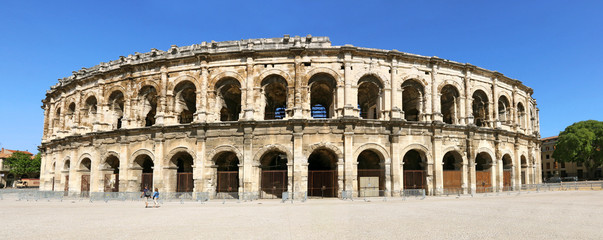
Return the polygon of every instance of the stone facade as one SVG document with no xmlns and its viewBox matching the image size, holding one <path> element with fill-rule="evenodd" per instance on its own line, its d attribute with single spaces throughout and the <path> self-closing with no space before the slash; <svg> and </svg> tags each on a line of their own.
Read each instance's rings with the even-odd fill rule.
<svg viewBox="0 0 603 240">
<path fill-rule="evenodd" d="M 375 180 L 372 189 L 379 185 L 380 195 L 397 195 L 407 188 L 424 188 L 430 195 L 451 192 L 500 191 L 541 182 L 538 108 L 530 88 L 497 72 L 434 57 L 427 57 L 390 50 L 369 49 L 347 45 L 333 47 L 327 37 L 285 37 L 279 38 L 204 43 L 185 47 L 172 46 L 167 52 L 154 49 L 148 53 L 138 53 L 77 71 L 51 88 L 43 101 L 44 121 L 42 176 L 41 189 L 61 191 L 139 191 L 142 185 L 151 185 L 164 192 L 188 191 L 203 192 L 261 192 L 264 196 L 272 185 L 273 191 L 305 192 L 315 196 L 319 187 L 322 195 L 335 196 L 344 191 L 368 194 L 371 185 L 359 185 L 362 178 Z M 277 172 L 271 181 L 266 176 L 272 169 Z"/>
</svg>

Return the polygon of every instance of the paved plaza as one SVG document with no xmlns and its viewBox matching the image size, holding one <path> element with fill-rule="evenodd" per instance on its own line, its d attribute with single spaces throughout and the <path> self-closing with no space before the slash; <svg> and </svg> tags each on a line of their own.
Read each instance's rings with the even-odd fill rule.
<svg viewBox="0 0 603 240">
<path fill-rule="evenodd" d="M 428 197 L 423 200 L 419 198 L 391 198 L 384 202 L 380 199 L 345 201 L 334 199 L 310 199 L 306 202 L 282 203 L 277 200 L 263 200 L 248 202 L 230 202 L 212 201 L 204 203 L 189 202 L 182 204 L 178 202 L 167 202 L 155 209 L 144 209 L 144 202 L 134 201 L 97 202 L 64 200 L 19 201 L 9 196 L 0 201 L 0 211 L 3 216 L 0 221 L 0 230 L 3 238 L 34 239 L 601 239 L 603 216 L 603 191 L 558 191 L 550 192 L 511 194 L 450 197 Z"/>
</svg>

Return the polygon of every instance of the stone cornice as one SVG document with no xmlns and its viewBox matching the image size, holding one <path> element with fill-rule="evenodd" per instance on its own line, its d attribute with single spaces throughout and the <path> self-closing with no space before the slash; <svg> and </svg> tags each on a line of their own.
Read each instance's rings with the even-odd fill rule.
<svg viewBox="0 0 603 240">
<path fill-rule="evenodd" d="M 265 38 L 218 42 L 214 41 L 180 47 L 173 45 L 166 51 L 154 49 L 146 53 L 136 53 L 125 56 L 121 56 L 116 60 L 101 63 L 89 68 L 83 68 L 77 71 L 73 71 L 71 76 L 59 79 L 57 84 L 51 87 L 46 93 L 47 97 L 51 97 L 65 88 L 76 86 L 81 81 L 113 72 L 131 70 L 132 67 L 147 64 L 159 64 L 178 59 L 193 58 L 198 61 L 209 60 L 213 56 L 228 54 L 242 54 L 246 55 L 267 52 L 277 52 L 282 51 L 293 52 L 329 50 L 342 52 L 359 53 L 377 56 L 382 56 L 390 59 L 394 58 L 402 60 L 420 60 L 426 63 L 460 68 L 488 76 L 495 76 L 502 82 L 515 86 L 531 95 L 534 90 L 523 85 L 521 81 L 509 78 L 495 71 L 488 70 L 465 63 L 461 63 L 435 57 L 431 57 L 391 50 L 357 47 L 352 45 L 332 46 L 328 37 L 314 37 L 309 35 L 305 37 L 290 37 L 286 35 L 281 38 Z"/>
</svg>

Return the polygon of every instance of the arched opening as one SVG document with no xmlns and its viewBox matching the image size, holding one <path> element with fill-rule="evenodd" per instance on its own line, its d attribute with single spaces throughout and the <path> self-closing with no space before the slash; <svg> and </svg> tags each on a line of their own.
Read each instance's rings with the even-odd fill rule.
<svg viewBox="0 0 603 240">
<path fill-rule="evenodd" d="M 441 105 L 441 112 L 443 116 L 443 121 L 448 124 L 458 124 L 459 112 L 459 106 L 461 106 L 459 97 L 460 95 L 458 91 L 453 85 L 447 85 L 442 88 L 441 93 L 440 101 Z"/>
<path fill-rule="evenodd" d="M 527 184 L 527 180 L 526 178 L 528 165 L 527 164 L 527 160 L 525 156 L 523 155 L 522 154 L 520 158 L 521 162 L 521 184 Z"/>
<path fill-rule="evenodd" d="M 456 151 L 448 151 L 444 156 L 442 161 L 443 165 L 443 184 L 444 190 L 448 194 L 455 194 L 462 193 L 462 177 L 463 163 L 462 156 Z"/>
<path fill-rule="evenodd" d="M 403 181 L 404 189 L 427 189 L 426 180 L 426 172 L 425 170 L 427 161 L 426 157 L 424 153 L 414 149 L 408 151 L 403 158 Z"/>
<path fill-rule="evenodd" d="M 142 112 L 140 116 L 144 118 L 143 122 L 146 127 L 155 125 L 155 118 L 157 111 L 157 99 L 158 101 L 157 90 L 152 86 L 145 86 L 141 88 L 139 94 L 140 108 Z"/>
<path fill-rule="evenodd" d="M 287 99 L 287 84 L 286 80 L 282 77 L 277 75 L 271 75 L 262 80 L 261 84 L 263 92 L 263 96 L 265 100 L 264 113 L 264 119 L 267 120 L 278 119 L 282 119 L 286 117 Z"/>
<path fill-rule="evenodd" d="M 184 124 L 193 122 L 193 116 L 196 111 L 196 87 L 192 82 L 188 81 L 183 81 L 176 86 L 174 90 L 175 94 L 174 107 L 174 112 L 177 114 L 179 123 Z"/>
<path fill-rule="evenodd" d="M 513 167 L 511 156 L 509 154 L 505 154 L 502 159 L 503 167 L 503 191 L 508 191 L 512 190 L 511 178 Z"/>
<path fill-rule="evenodd" d="M 84 125 L 90 128 L 92 128 L 93 124 L 96 120 L 97 106 L 97 101 L 96 97 L 92 96 L 89 96 L 85 101 L 85 105 L 83 113 L 83 120 L 84 118 L 83 125 Z"/>
<path fill-rule="evenodd" d="M 525 118 L 526 112 L 524 107 L 522 103 L 520 101 L 517 105 L 518 123 L 521 129 L 525 129 L 526 128 L 525 121 L 526 123 Z"/>
<path fill-rule="evenodd" d="M 511 118 L 510 107 L 509 101 L 506 96 L 504 96 L 504 95 L 500 97 L 498 101 L 498 113 L 499 121 L 504 124 L 506 124 L 510 123 Z"/>
<path fill-rule="evenodd" d="M 153 161 L 151 157 L 145 154 L 140 154 L 142 155 L 139 155 L 135 158 L 134 163 L 136 174 L 141 177 L 139 177 L 140 181 L 140 190 L 138 191 L 143 191 L 146 186 L 148 190 L 152 190 L 153 188 L 153 175 L 154 165 Z"/>
<path fill-rule="evenodd" d="M 359 80 L 358 93 L 358 105 L 360 112 L 360 117 L 364 119 L 379 119 L 381 91 L 382 88 L 381 83 L 376 77 L 372 76 L 364 76 Z"/>
<path fill-rule="evenodd" d="M 165 174 L 173 176 L 176 175 L 176 182 L 170 181 L 172 186 L 168 189 L 173 189 L 177 192 L 193 192 L 194 187 L 193 174 L 193 170 L 194 160 L 192 156 L 187 152 L 182 151 L 175 154 L 170 160 L 171 169 Z M 171 170 L 173 172 L 168 172 Z"/>
<path fill-rule="evenodd" d="M 239 166 L 240 162 L 238 156 L 233 152 L 222 152 L 217 155 L 214 159 L 217 166 L 217 185 L 216 192 L 220 193 L 224 193 L 225 195 L 229 195 L 234 198 L 238 198 L 239 184 Z"/>
<path fill-rule="evenodd" d="M 374 151 L 370 150 L 363 150 L 359 155 L 357 159 L 358 163 L 357 168 L 359 197 L 364 197 L 385 196 L 385 178 L 384 159 L 378 154 Z"/>
<path fill-rule="evenodd" d="M 70 164 L 70 160 L 66 160 L 63 165 L 63 169 L 62 171 L 64 178 L 64 192 L 65 196 L 67 196 L 69 191 L 69 178 Z"/>
<path fill-rule="evenodd" d="M 476 180 L 476 188 L 477 186 L 476 192 L 492 192 L 492 177 L 491 175 L 492 159 L 488 153 L 482 152 L 476 156 L 475 164 Z"/>
<path fill-rule="evenodd" d="M 66 124 L 69 129 L 70 129 L 75 125 L 75 120 L 76 106 L 74 102 L 71 102 L 68 107 L 66 116 L 67 118 L 67 122 Z"/>
<path fill-rule="evenodd" d="M 81 162 L 78 170 L 81 174 L 81 192 L 83 196 L 89 196 L 90 188 L 90 178 L 91 164 L 91 160 L 88 158 L 84 158 Z"/>
<path fill-rule="evenodd" d="M 220 111 L 220 121 L 238 121 L 241 110 L 241 87 L 239 81 L 233 78 L 226 78 L 219 81 L 216 85 L 216 91 L 218 95 L 217 101 Z"/>
<path fill-rule="evenodd" d="M 422 112 L 423 104 L 423 99 L 424 93 L 423 86 L 418 82 L 414 80 L 406 80 L 402 85 L 402 98 L 403 102 L 402 105 L 404 113 L 404 118 L 408 121 L 420 121 Z"/>
<path fill-rule="evenodd" d="M 335 79 L 331 76 L 327 74 L 321 73 L 315 75 L 311 77 L 308 83 L 310 87 L 310 96 L 311 118 L 329 118 L 333 117 L 334 105 L 334 98 L 336 83 Z"/>
<path fill-rule="evenodd" d="M 100 170 L 104 173 L 104 192 L 119 192 L 119 170 L 120 162 L 118 157 L 114 155 L 109 155 L 105 160 L 103 167 L 104 168 Z"/>
<path fill-rule="evenodd" d="M 530 121 L 530 125 L 531 129 L 535 129 L 536 127 L 535 123 L 535 119 L 532 108 L 530 106 L 530 113 L 529 117 Z"/>
<path fill-rule="evenodd" d="M 473 105 L 472 103 L 473 111 L 474 123 L 479 127 L 486 127 L 488 123 L 489 118 L 488 115 L 489 111 L 488 110 L 488 99 L 487 94 L 480 90 L 478 90 L 474 92 L 473 97 Z"/>
<path fill-rule="evenodd" d="M 114 91 L 110 95 L 108 104 L 111 115 L 112 121 L 111 119 L 112 128 L 115 129 L 120 129 L 122 126 L 122 121 L 124 114 L 124 94 L 120 91 Z"/>
<path fill-rule="evenodd" d="M 54 132 L 56 132 L 60 130 L 60 121 L 61 109 L 62 108 L 58 107 L 55 114 L 52 124 L 52 126 L 54 130 Z"/>
<path fill-rule="evenodd" d="M 323 148 L 315 149 L 308 159 L 308 196 L 333 197 L 337 197 L 338 188 L 337 163 L 337 156 L 333 151 Z"/>
<path fill-rule="evenodd" d="M 260 160 L 261 177 L 260 182 L 261 187 L 260 192 L 262 198 L 282 198 L 282 193 L 288 190 L 287 155 L 281 151 L 276 150 L 264 153 Z"/>
</svg>

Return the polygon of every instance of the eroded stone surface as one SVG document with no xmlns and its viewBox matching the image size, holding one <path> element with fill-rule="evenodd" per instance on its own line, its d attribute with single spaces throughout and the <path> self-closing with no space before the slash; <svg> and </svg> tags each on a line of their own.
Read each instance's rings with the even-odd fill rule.
<svg viewBox="0 0 603 240">
<path fill-rule="evenodd" d="M 217 42 L 139 53 L 77 71 L 51 88 L 43 101 L 45 116 L 42 146 L 43 157 L 41 190 L 95 191 L 139 191 L 144 178 L 153 173 L 151 185 L 165 192 L 185 191 L 210 192 L 213 197 L 217 191 L 240 192 L 262 192 L 269 195 L 282 191 L 307 192 L 311 195 L 323 194 L 340 195 L 343 190 L 356 193 L 374 188 L 386 195 L 396 195 L 407 188 L 425 188 L 429 194 L 456 191 L 467 193 L 478 191 L 499 191 L 541 181 L 538 109 L 530 88 L 497 72 L 434 57 L 427 57 L 400 52 L 349 46 L 331 46 L 328 37 L 289 37 Z M 332 182 L 324 189 L 308 189 L 309 183 L 318 169 L 331 170 Z M 264 170 L 285 171 L 287 176 L 278 180 L 262 180 Z M 378 186 L 359 186 L 359 177 L 378 176 Z M 218 185 L 225 182 L 219 173 L 234 172 L 239 176 L 221 190 Z M 419 174 L 411 185 L 411 174 Z"/>
</svg>

